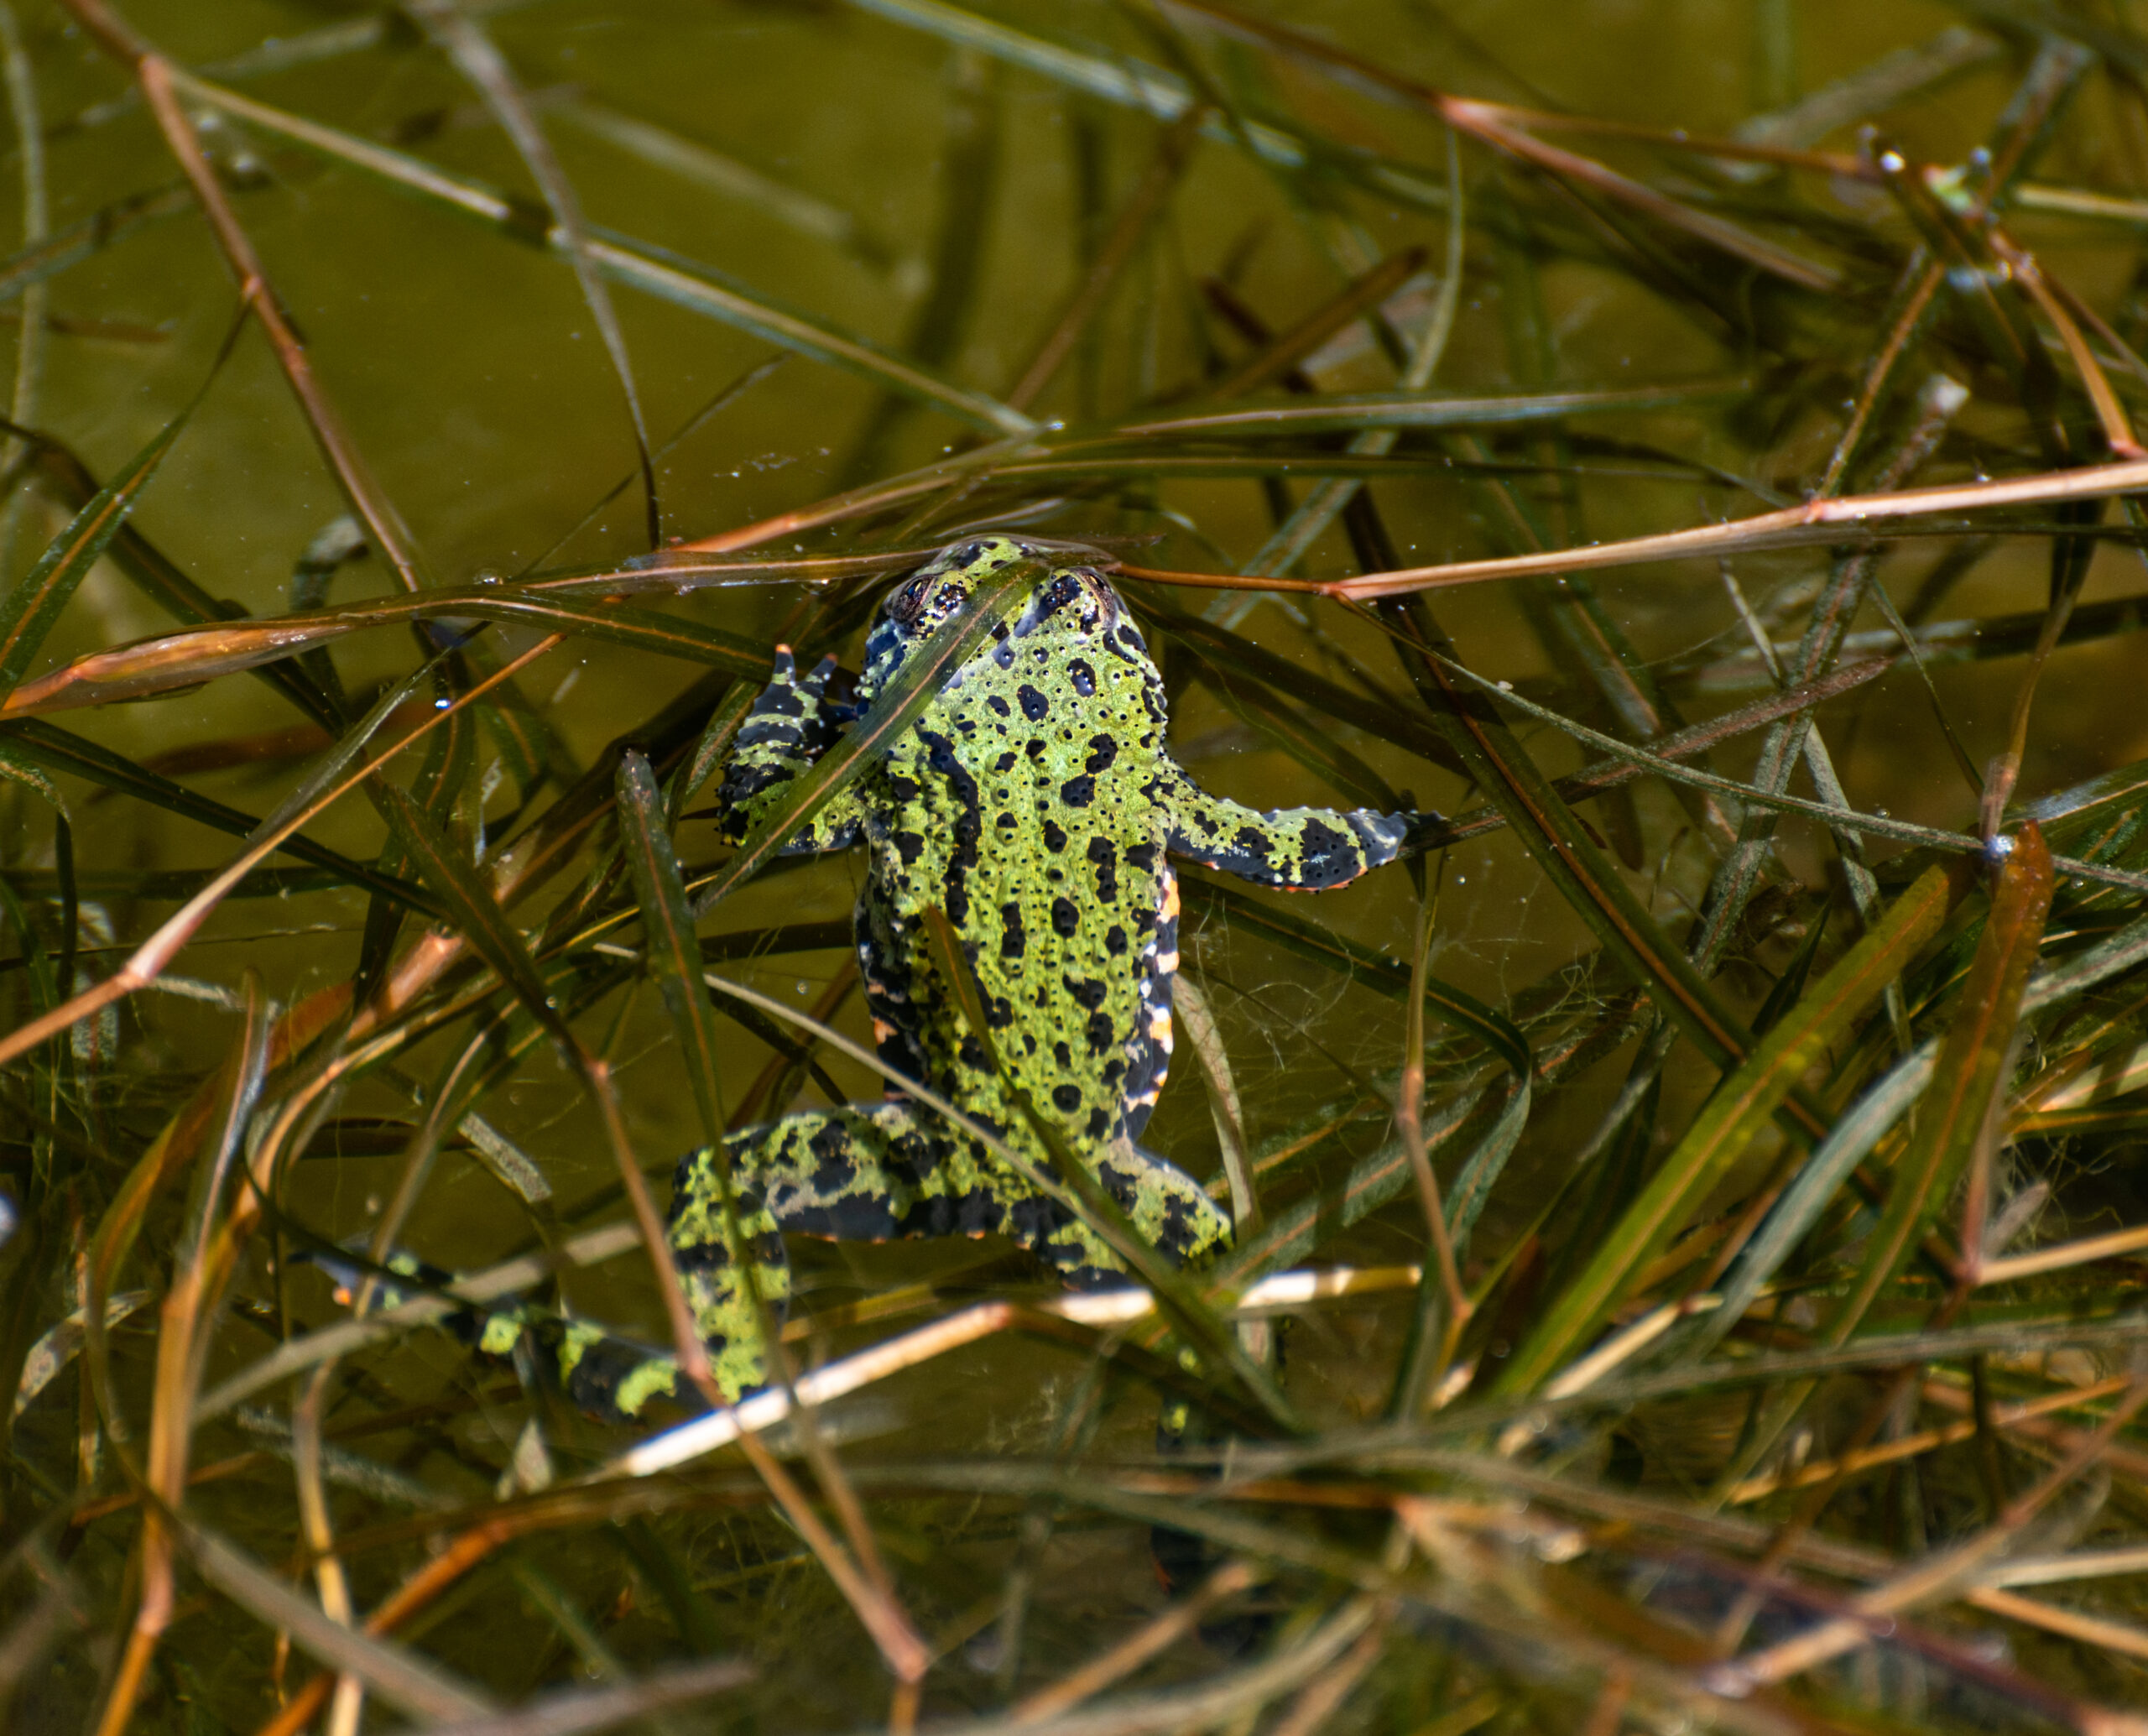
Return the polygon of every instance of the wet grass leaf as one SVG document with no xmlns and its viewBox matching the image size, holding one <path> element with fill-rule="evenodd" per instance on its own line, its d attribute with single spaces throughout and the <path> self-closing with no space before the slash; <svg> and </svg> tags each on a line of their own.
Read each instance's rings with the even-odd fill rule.
<svg viewBox="0 0 2148 1736">
<path fill-rule="evenodd" d="M 1546 1380 L 1617 1304 L 1634 1275 L 1666 1245 L 1811 1070 L 1902 972 L 1937 931 L 1953 897 L 1947 875 L 1934 868 L 1895 901 L 1880 922 L 1791 1008 L 1735 1069 L 1728 1072 L 1684 1136 L 1617 1223 L 1605 1231 L 1588 1264 L 1540 1314 L 1532 1332 L 1506 1362 L 1496 1390 L 1526 1394 Z"/>
</svg>

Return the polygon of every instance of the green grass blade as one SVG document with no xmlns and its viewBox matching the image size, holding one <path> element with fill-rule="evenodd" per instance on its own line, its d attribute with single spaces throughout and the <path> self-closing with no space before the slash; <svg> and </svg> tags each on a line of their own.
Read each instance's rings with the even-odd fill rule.
<svg viewBox="0 0 2148 1736">
<path fill-rule="evenodd" d="M 123 524 L 106 550 L 105 557 L 143 595 L 182 623 L 212 623 L 229 618 L 232 607 L 205 591 L 129 521 Z M 33 445 L 32 462 L 46 487 L 78 512 L 99 493 L 102 485 L 73 449 L 52 437 L 0 418 L 0 430 Z M 347 721 L 332 697 L 315 686 L 301 667 L 295 666 L 264 670 L 261 678 L 332 733 Z"/>
<path fill-rule="evenodd" d="M 1370 431 L 1519 426 L 1558 420 L 1570 415 L 1701 407 L 1737 401 L 1754 389 L 1749 379 L 1718 377 L 1648 387 L 1488 397 L 1456 397 L 1425 391 L 1283 396 L 1235 401 L 1227 407 L 1193 408 L 1123 422 L 1104 430 L 1084 430 L 1053 443 L 1050 450 L 1063 455 L 1100 441 L 1157 440 L 1194 436 L 1263 439 Z"/>
<path fill-rule="evenodd" d="M 986 395 L 962 388 L 882 350 L 879 346 L 738 286 L 714 268 L 592 224 L 588 228 L 588 255 L 605 276 L 792 351 L 869 378 L 990 433 L 1022 435 L 1034 430 L 1034 421 Z M 531 219 L 524 206 L 484 185 L 350 133 L 284 112 L 174 69 L 171 81 L 189 96 L 486 222 L 505 234 L 527 237 Z M 556 252 L 564 245 L 555 226 L 544 229 L 544 245 Z"/>
<path fill-rule="evenodd" d="M 1436 722 L 1563 898 L 1684 1034 L 1713 1064 L 1727 1070 L 1749 1052 L 1752 1040 L 1645 910 L 1541 770 L 1485 700 L 1455 685 L 1443 665 L 1452 653 L 1421 602 L 1399 618 L 1409 623 L 1405 634 L 1426 649 L 1410 664 Z"/>
<path fill-rule="evenodd" d="M 644 485 L 648 542 L 652 549 L 661 545 L 663 536 L 658 487 L 647 423 L 625 339 L 602 276 L 591 257 L 580 197 L 551 149 L 529 98 L 504 56 L 482 26 L 451 0 L 409 0 L 406 9 L 484 100 L 541 191 L 550 212 L 555 244 L 571 262 L 587 312 L 602 342 L 618 382 L 633 431 L 638 463 Z"/>
<path fill-rule="evenodd" d="M 487 620 L 525 624 L 748 674 L 765 671 L 768 649 L 748 639 L 695 621 L 597 600 L 555 595 L 519 596 L 493 586 L 441 590 L 331 606 L 301 615 L 207 624 L 91 654 L 14 689 L 0 708 L 15 716 L 143 697 L 278 662 L 358 631 L 422 620 Z"/>
<path fill-rule="evenodd" d="M 0 602 L 0 693 L 10 692 L 21 682 L 41 645 L 79 586 L 113 540 L 137 499 L 190 420 L 207 388 L 206 382 L 193 399 L 79 511 L 21 581 Z M 210 376 L 212 380 L 221 364 L 221 355 Z"/>
<path fill-rule="evenodd" d="M 1669 1243 L 1702 1200 L 1765 1127 L 1806 1073 L 1900 975 L 1917 951 L 1937 931 L 1951 901 L 1949 878 L 1934 868 L 1895 901 L 1883 920 L 1806 994 L 1719 1087 L 1677 1146 L 1575 1279 L 1541 1313 L 1500 1374 L 1495 1390 L 1509 1395 L 1528 1393 L 1541 1385 L 1589 1335 L 1617 1303 L 1633 1275 Z"/>
<path fill-rule="evenodd" d="M 721 1144 L 727 1120 L 718 1092 L 722 1070 L 715 1012 L 701 978 L 701 951 L 665 820 L 664 803 L 648 759 L 631 750 L 622 756 L 616 783 L 621 839 L 642 916 L 647 954 L 685 1054 L 683 1058 L 709 1144 Z"/>
<path fill-rule="evenodd" d="M 1211 666 L 1200 679 L 1241 722 L 1346 797 L 1350 804 L 1393 811 L 1406 804 L 1367 763 L 1301 709 L 1267 686 Z"/>
<path fill-rule="evenodd" d="M 1444 738 L 1426 722 L 1401 706 L 1374 696 L 1360 694 L 1200 616 L 1173 609 L 1158 613 L 1158 623 L 1164 635 L 1220 672 L 1250 677 L 1367 734 L 1404 749 L 1460 774 L 1462 764 Z"/>
<path fill-rule="evenodd" d="M 51 770 L 70 774 L 234 837 L 249 837 L 263 822 L 257 817 L 191 790 L 92 742 L 39 719 L 24 719 L 8 726 L 0 737 L 8 749 Z M 284 852 L 333 872 L 352 884 L 432 915 L 441 915 L 439 907 L 420 887 L 395 878 L 301 836 L 294 836 L 280 847 Z"/>
<path fill-rule="evenodd" d="M 440 899 L 456 929 L 515 995 L 532 1017 L 563 1047 L 573 1052 L 574 1041 L 531 956 L 500 906 L 463 852 L 456 851 L 420 806 L 400 787 L 382 781 L 377 786 L 379 805 L 406 858 Z"/>
<path fill-rule="evenodd" d="M 1986 1136 L 2011 1056 L 2029 974 L 2039 955 L 2055 884 L 2052 859 L 2039 829 L 2032 822 L 2014 835 L 2015 847 L 1999 873 L 1989 915 L 1949 1026 L 1913 1134 L 1890 1180 L 1886 1207 L 1869 1240 L 1859 1277 L 1831 1311 L 1822 1332 L 1824 1342 L 1838 1344 L 1849 1334 L 1943 1209 L 1977 1143 Z"/>
<path fill-rule="evenodd" d="M 1232 1327 L 1207 1306 L 1195 1282 L 1149 1243 L 1059 1130 L 1039 1113 L 1026 1088 L 1010 1073 L 1000 1056 L 964 946 L 942 909 L 930 905 L 923 915 L 940 972 L 956 995 L 962 1017 L 1013 1103 L 1051 1160 L 1050 1170 L 1014 1156 L 1026 1180 L 1081 1216 L 1155 1294 L 1172 1324 L 1212 1363 L 1232 1370 L 1264 1412 L 1285 1429 L 1299 1429 L 1294 1410 L 1275 1384 L 1270 1371 L 1248 1353 Z"/>
</svg>

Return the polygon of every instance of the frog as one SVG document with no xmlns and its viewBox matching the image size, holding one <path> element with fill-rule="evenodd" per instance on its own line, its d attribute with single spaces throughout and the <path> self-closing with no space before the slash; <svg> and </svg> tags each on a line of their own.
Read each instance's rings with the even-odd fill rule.
<svg viewBox="0 0 2148 1736">
<path fill-rule="evenodd" d="M 1176 863 L 1188 862 L 1265 887 L 1311 891 L 1339 887 L 1424 845 L 1437 814 L 1298 807 L 1263 811 L 1202 790 L 1170 752 L 1165 685 L 1136 620 L 1095 552 L 983 534 L 951 545 L 893 584 L 872 620 L 853 699 L 842 701 L 833 655 L 801 675 L 790 648 L 776 647 L 771 678 L 744 716 L 714 808 L 725 837 L 740 842 L 890 686 L 909 656 L 988 582 L 1012 586 L 988 639 L 945 679 L 924 710 L 782 846 L 785 853 L 864 852 L 852 925 L 862 985 L 889 1084 L 883 1100 L 799 1110 L 688 1153 L 677 1164 L 665 1232 L 680 1280 L 722 1395 L 733 1401 L 767 1382 L 763 1319 L 780 1317 L 791 1291 L 785 1236 L 858 1240 L 994 1235 L 1021 1243 L 1067 1288 L 1098 1290 L 1129 1282 L 1124 1260 L 1088 1222 L 915 1094 L 920 1085 L 1047 1175 L 1057 1151 L 1079 1164 L 1150 1247 L 1180 1268 L 1199 1269 L 1231 1245 L 1233 1221 L 1200 1181 L 1139 1143 L 1170 1071 L 1181 903 Z M 630 1415 L 678 1381 L 668 1358 L 631 1358 L 596 1332 L 573 1325 L 561 1349 L 571 1392 L 588 1407 Z M 971 983 L 950 982 L 952 932 Z"/>
</svg>

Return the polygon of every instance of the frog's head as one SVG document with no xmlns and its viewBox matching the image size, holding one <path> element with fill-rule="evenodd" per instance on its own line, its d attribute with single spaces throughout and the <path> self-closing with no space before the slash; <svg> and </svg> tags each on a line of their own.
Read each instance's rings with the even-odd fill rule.
<svg viewBox="0 0 2148 1736">
<path fill-rule="evenodd" d="M 1007 643 L 1039 632 L 1097 639 L 1123 655 L 1145 649 L 1122 601 L 1105 576 L 1068 549 L 1024 543 L 1005 536 L 988 536 L 951 545 L 895 585 L 881 604 L 866 643 L 866 686 L 873 688 L 887 679 L 910 645 L 925 639 L 962 607 L 982 581 L 1017 565 L 1030 568 L 1025 594 L 1011 607 L 993 649 L 979 654 L 1004 656 Z"/>
</svg>

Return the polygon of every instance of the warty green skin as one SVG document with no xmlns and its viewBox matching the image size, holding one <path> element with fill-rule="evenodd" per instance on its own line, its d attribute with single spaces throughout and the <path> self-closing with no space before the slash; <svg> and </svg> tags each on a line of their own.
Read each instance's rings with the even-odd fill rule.
<svg viewBox="0 0 2148 1736">
<path fill-rule="evenodd" d="M 1068 553 L 988 537 L 950 548 L 894 589 L 874 620 L 855 707 L 831 703 L 832 658 L 800 679 L 786 649 L 744 725 L 720 793 L 728 835 L 740 838 L 890 681 L 909 650 L 957 611 L 979 579 L 1020 566 L 1031 569 L 988 645 L 948 677 L 925 711 L 790 842 L 789 852 L 865 849 L 869 865 L 854 919 L 862 975 L 882 1058 L 903 1077 L 921 1082 L 1048 1173 L 1053 1161 L 1014 1091 L 1128 1215 L 1139 1235 L 1176 1262 L 1198 1265 L 1229 1243 L 1230 1221 L 1192 1178 L 1137 1143 L 1168 1072 L 1179 904 L 1174 855 L 1274 887 L 1320 890 L 1404 854 L 1424 816 L 1301 808 L 1264 813 L 1199 790 L 1167 750 L 1165 690 L 1136 625 L 1108 580 Z M 678 1165 L 667 1233 L 722 1390 L 733 1399 L 764 1384 L 766 1365 L 752 1288 L 777 1316 L 790 1291 L 783 1233 L 858 1239 L 994 1233 L 1019 1240 L 1077 1288 L 1123 1283 L 1124 1264 L 1099 1236 L 969 1135 L 892 1089 L 886 1102 L 795 1113 L 727 1142 L 736 1216 L 727 1226 L 717 1152 L 691 1152 Z M 571 1391 L 592 1407 L 631 1413 L 675 1382 L 670 1361 L 632 1356 L 583 1332 L 561 1347 Z M 926 924 L 940 909 L 960 941 L 999 1066 L 970 1029 Z"/>
</svg>

